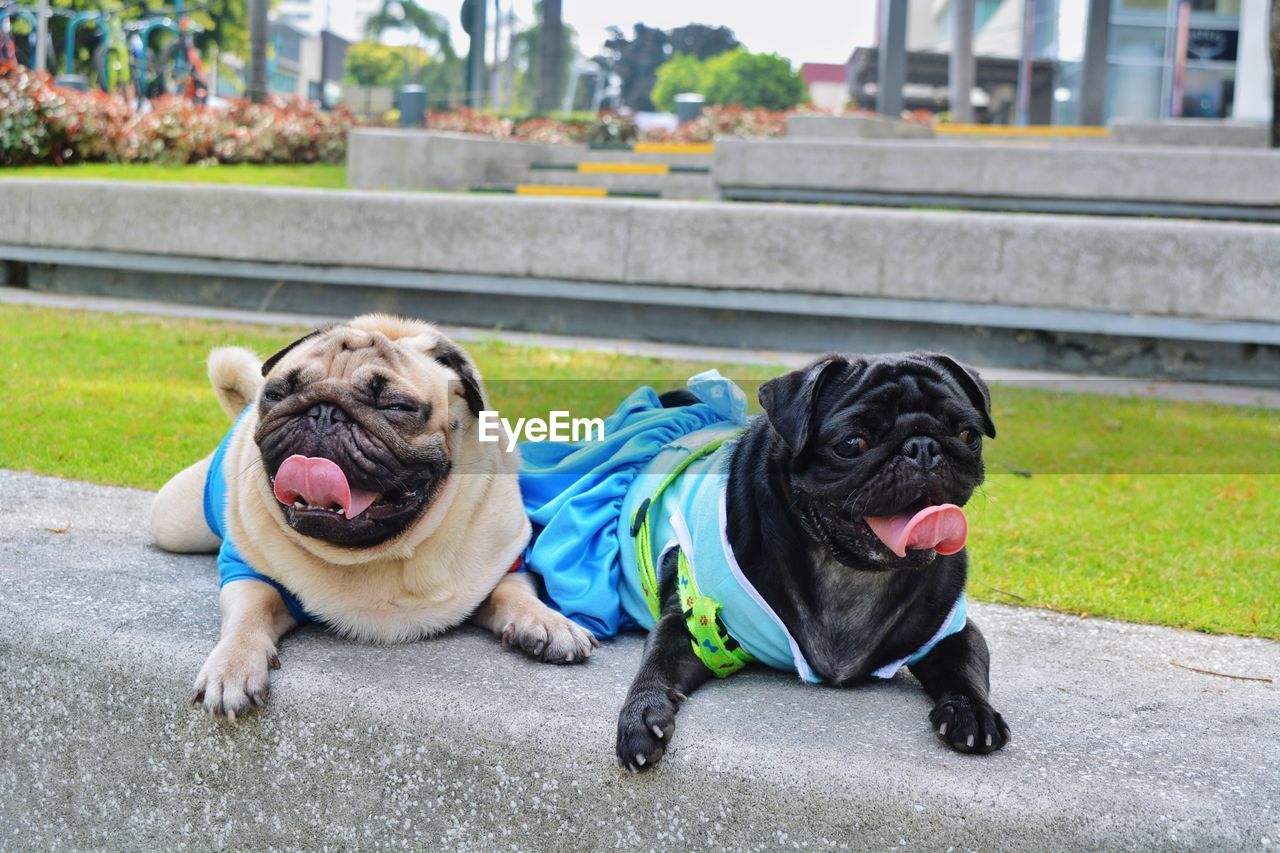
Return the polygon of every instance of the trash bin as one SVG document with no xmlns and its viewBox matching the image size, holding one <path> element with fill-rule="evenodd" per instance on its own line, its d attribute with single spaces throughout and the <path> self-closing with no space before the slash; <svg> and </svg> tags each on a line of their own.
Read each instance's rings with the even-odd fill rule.
<svg viewBox="0 0 1280 853">
<path fill-rule="evenodd" d="M 675 96 L 675 113 L 679 123 L 683 124 L 698 118 L 702 112 L 705 100 L 703 96 L 697 93 L 682 93 Z"/>
<path fill-rule="evenodd" d="M 398 92 L 398 107 L 400 114 L 400 125 L 406 128 L 423 126 L 425 118 L 427 99 L 426 91 L 422 85 L 405 85 Z"/>
</svg>

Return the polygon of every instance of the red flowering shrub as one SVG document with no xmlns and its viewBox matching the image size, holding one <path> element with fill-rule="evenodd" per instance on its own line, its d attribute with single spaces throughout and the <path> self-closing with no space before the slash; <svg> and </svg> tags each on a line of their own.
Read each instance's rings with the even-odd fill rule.
<svg viewBox="0 0 1280 853">
<path fill-rule="evenodd" d="M 204 161 L 231 163 L 336 163 L 344 161 L 348 131 L 358 120 L 344 107 L 327 112 L 299 99 L 270 98 L 264 105 L 235 100 L 225 109 L 197 106 L 180 98 L 155 99 L 145 113 L 131 109 L 123 100 L 100 92 L 81 92 L 54 87 L 47 75 L 39 75 L 19 66 L 0 67 L 0 166 L 85 161 L 190 163 Z"/>
</svg>

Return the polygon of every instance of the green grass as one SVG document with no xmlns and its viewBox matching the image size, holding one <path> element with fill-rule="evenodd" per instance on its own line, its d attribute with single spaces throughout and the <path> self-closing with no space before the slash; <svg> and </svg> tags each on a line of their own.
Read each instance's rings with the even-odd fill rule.
<svg viewBox="0 0 1280 853">
<path fill-rule="evenodd" d="M 989 480 L 970 504 L 972 576 L 971 595 L 983 599 L 1216 632 L 1280 638 L 1280 416 L 1262 409 L 1065 393 L 1002 385 L 992 389 L 1000 438 L 987 444 Z M 204 378 L 204 359 L 212 346 L 240 343 L 266 355 L 293 339 L 301 330 L 0 306 L 0 467 L 155 489 L 173 473 L 212 450 L 228 426 Z M 488 380 L 493 405 L 509 417 L 569 408 L 575 415 L 607 413 L 639 381 L 674 385 L 708 365 L 585 351 L 573 352 L 507 344 L 495 338 L 467 345 Z M 772 376 L 775 368 L 719 365 L 722 372 L 744 381 Z"/>
<path fill-rule="evenodd" d="M 193 183 L 287 186 L 332 189 L 346 188 L 346 166 L 329 164 L 273 165 L 239 164 L 235 165 L 190 165 L 172 166 L 144 163 L 115 164 L 109 163 L 87 163 L 68 166 L 42 166 L 11 168 L 0 168 L 0 178 L 63 178 Z"/>
</svg>

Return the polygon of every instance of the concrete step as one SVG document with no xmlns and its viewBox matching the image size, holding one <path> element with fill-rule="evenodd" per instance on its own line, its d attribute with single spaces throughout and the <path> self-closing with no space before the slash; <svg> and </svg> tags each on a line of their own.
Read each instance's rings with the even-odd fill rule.
<svg viewBox="0 0 1280 853">
<path fill-rule="evenodd" d="M 26 848 L 290 848 L 398 846 L 471 850 L 734 849 L 1265 849 L 1280 842 L 1278 685 L 1214 677 L 1170 665 L 1280 678 L 1280 646 L 1268 641 L 1215 637 L 978 603 L 973 611 L 992 643 L 994 698 L 1014 729 L 1014 740 L 1003 752 L 984 758 L 953 754 L 940 746 L 925 720 L 929 702 L 910 677 L 846 691 L 808 686 L 780 673 L 749 671 L 704 689 L 683 708 L 670 754 L 654 772 L 638 778 L 621 771 L 611 754 L 615 715 L 639 658 L 639 636 L 605 644 L 586 666 L 566 668 L 531 663 L 475 630 L 459 630 L 433 641 L 387 648 L 357 645 L 309 628 L 285 638 L 268 708 L 236 724 L 208 720 L 187 703 L 191 680 L 218 633 L 213 558 L 164 554 L 147 544 L 142 527 L 151 494 L 0 471 L 0 688 L 7 714 L 0 746 L 0 845 Z"/>
<path fill-rule="evenodd" d="M 525 180 L 518 185 L 557 187 L 594 187 L 603 189 L 613 194 L 630 193 L 675 199 L 709 199 L 715 196 L 715 186 L 709 173 L 672 172 L 658 173 L 637 172 L 581 171 L 575 168 L 535 169 L 531 168 Z M 627 166 L 635 164 L 617 164 Z"/>
</svg>

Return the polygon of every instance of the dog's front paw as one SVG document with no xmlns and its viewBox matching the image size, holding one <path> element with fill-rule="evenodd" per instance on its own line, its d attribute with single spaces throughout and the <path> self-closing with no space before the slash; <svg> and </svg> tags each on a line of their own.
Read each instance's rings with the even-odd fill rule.
<svg viewBox="0 0 1280 853">
<path fill-rule="evenodd" d="M 616 752 L 621 763 L 634 773 L 653 766 L 664 754 L 675 727 L 675 718 L 679 705 L 686 697 L 673 690 L 661 691 L 647 691 L 629 696 L 620 714 L 617 733 Z"/>
<path fill-rule="evenodd" d="M 1010 740 L 1010 730 L 1003 717 L 988 704 L 974 698 L 959 694 L 949 694 L 940 700 L 930 714 L 930 722 L 941 739 L 954 750 L 967 753 L 988 754 L 1001 748 Z"/>
<path fill-rule="evenodd" d="M 274 645 L 269 640 L 232 637 L 221 640 L 215 647 L 200 670 L 194 685 L 193 704 L 199 704 L 211 716 L 225 716 L 231 721 L 264 704 L 269 690 L 269 669 L 280 669 L 280 663 Z"/>
<path fill-rule="evenodd" d="M 581 662 L 586 660 L 600 644 L 593 634 L 566 617 L 544 606 L 539 612 L 521 612 L 505 625 L 501 633 L 503 646 L 519 648 L 532 657 L 545 662 L 560 664 Z"/>
</svg>

